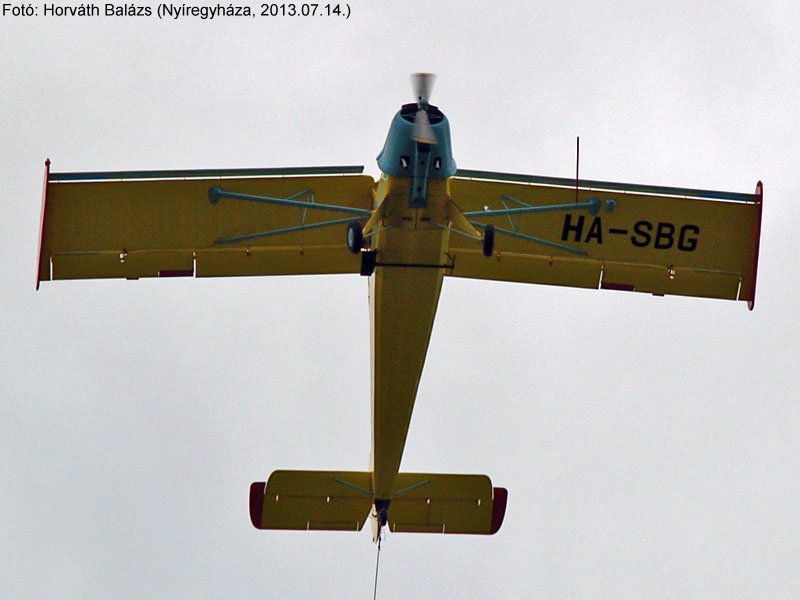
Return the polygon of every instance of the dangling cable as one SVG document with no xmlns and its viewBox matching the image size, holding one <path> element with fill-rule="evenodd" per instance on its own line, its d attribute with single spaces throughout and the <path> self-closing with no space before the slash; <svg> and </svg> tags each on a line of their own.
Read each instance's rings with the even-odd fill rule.
<svg viewBox="0 0 800 600">
<path fill-rule="evenodd" d="M 378 533 L 377 549 L 376 564 L 375 576 L 374 589 L 373 600 L 376 600 L 377 594 L 378 571 L 381 546 L 381 542 L 383 536 L 381 528 Z"/>
</svg>

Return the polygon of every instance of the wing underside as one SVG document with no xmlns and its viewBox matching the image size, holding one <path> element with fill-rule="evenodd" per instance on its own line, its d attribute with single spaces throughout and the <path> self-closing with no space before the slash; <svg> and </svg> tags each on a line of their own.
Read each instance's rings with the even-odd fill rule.
<svg viewBox="0 0 800 600">
<path fill-rule="evenodd" d="M 348 220 L 366 219 L 372 210 L 372 177 L 360 175 L 360 167 L 329 168 L 154 172 L 46 174 L 38 281 L 85 278 L 127 278 L 180 276 L 214 276 L 359 273 L 360 263 L 346 248 L 344 231 Z"/>
<path fill-rule="evenodd" d="M 451 235 L 448 252 L 455 266 L 449 276 L 643 292 L 661 295 L 701 296 L 754 302 L 763 187 L 759 184 L 754 194 L 745 194 L 583 181 L 578 189 L 569 180 L 462 171 L 451 182 L 450 192 L 453 202 L 477 228 L 493 225 L 496 232 L 495 253 L 489 260 L 483 257 L 479 248 L 465 236 Z"/>
</svg>

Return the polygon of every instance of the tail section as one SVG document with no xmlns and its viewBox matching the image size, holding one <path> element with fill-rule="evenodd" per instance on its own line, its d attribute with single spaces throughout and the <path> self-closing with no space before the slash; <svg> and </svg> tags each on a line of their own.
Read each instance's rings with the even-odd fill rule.
<svg viewBox="0 0 800 600">
<path fill-rule="evenodd" d="M 374 498 L 372 491 L 372 474 L 368 472 L 340 471 L 275 471 L 266 482 L 252 483 L 250 490 L 250 514 L 253 525 L 259 529 L 318 530 L 360 530 L 369 515 L 373 523 L 373 538 L 377 541 L 380 530 L 386 524 L 392 532 L 457 533 L 491 535 L 499 530 L 503 522 L 507 501 L 507 489 L 494 487 L 486 475 L 468 475 L 401 473 L 397 475 L 394 495 L 390 499 Z"/>
<path fill-rule="evenodd" d="M 504 518 L 507 501 L 507 490 L 503 488 L 494 488 L 489 477 L 482 475 L 468 475 L 400 473 L 397 478 L 397 489 L 388 509 L 388 526 L 392 532 L 408 532 L 478 534 L 491 535 L 499 530 Z"/>
</svg>

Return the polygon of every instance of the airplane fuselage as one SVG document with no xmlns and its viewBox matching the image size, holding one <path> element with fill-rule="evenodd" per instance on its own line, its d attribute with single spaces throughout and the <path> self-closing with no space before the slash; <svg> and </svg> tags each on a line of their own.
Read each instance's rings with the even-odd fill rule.
<svg viewBox="0 0 800 600">
<path fill-rule="evenodd" d="M 399 469 L 418 386 L 426 355 L 443 279 L 443 272 L 449 235 L 448 228 L 436 226 L 446 222 L 446 181 L 431 181 L 428 190 L 428 208 L 409 208 L 406 203 L 410 179 L 385 178 L 387 194 L 383 201 L 388 204 L 381 227 L 388 227 L 376 235 L 373 248 L 377 249 L 380 265 L 370 278 L 369 287 L 371 318 L 372 372 L 372 451 L 373 491 L 376 499 L 391 499 L 394 492 L 394 481 Z"/>
<path fill-rule="evenodd" d="M 372 443 L 371 470 L 373 474 L 373 492 L 375 500 L 390 500 L 396 491 L 395 485 L 439 299 L 447 259 L 446 252 L 450 235 L 448 209 L 449 198 L 448 179 L 457 171 L 451 152 L 449 125 L 445 115 L 430 106 L 429 115 L 438 143 L 434 145 L 416 142 L 410 137 L 417 104 L 404 106 L 395 116 L 384 147 L 377 160 L 383 175 L 375 191 L 375 209 L 380 208 L 381 216 L 371 246 L 377 253 L 378 267 L 370 278 L 369 291 L 371 317 Z"/>
</svg>

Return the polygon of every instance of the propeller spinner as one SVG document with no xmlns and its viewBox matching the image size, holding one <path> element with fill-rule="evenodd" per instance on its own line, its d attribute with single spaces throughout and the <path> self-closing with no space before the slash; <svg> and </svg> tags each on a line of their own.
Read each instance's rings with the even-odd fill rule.
<svg viewBox="0 0 800 600">
<path fill-rule="evenodd" d="M 437 144 L 436 136 L 429 120 L 428 113 L 429 96 L 435 77 L 432 73 L 416 73 L 412 75 L 412 82 L 417 99 L 417 104 L 418 108 L 415 117 L 411 136 L 414 141 L 427 144 Z"/>
</svg>

